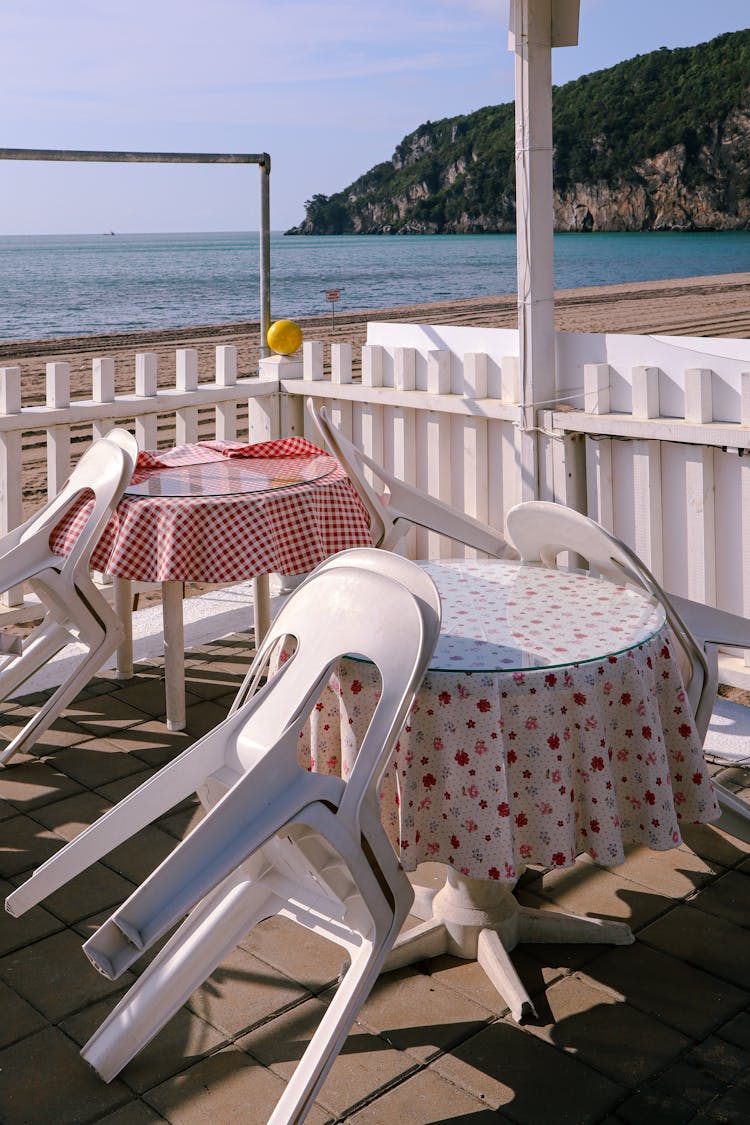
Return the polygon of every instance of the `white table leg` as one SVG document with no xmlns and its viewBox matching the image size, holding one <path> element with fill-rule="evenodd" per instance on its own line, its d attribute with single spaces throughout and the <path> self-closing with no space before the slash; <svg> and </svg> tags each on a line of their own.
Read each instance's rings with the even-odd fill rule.
<svg viewBox="0 0 750 1125">
<path fill-rule="evenodd" d="M 116 675 L 118 679 L 130 679 L 133 675 L 132 607 L 132 584 L 130 580 L 115 577 L 113 581 L 114 603 L 115 612 L 122 622 L 125 632 L 122 644 L 118 647 L 116 655 Z"/>
<path fill-rule="evenodd" d="M 182 731 L 186 724 L 185 701 L 183 596 L 183 582 L 173 580 L 162 582 L 162 602 L 165 662 L 165 685 L 167 726 L 169 731 Z"/>
<path fill-rule="evenodd" d="M 263 574 L 252 579 L 256 648 L 261 642 L 270 628 L 270 597 L 269 574 Z"/>
<path fill-rule="evenodd" d="M 632 943 L 634 939 L 630 928 L 624 923 L 522 907 L 515 898 L 510 884 L 469 878 L 448 867 L 446 881 L 440 889 L 420 888 L 415 904 L 419 916 L 426 915 L 426 920 L 410 930 L 402 931 L 384 967 L 386 971 L 445 953 L 465 959 L 476 959 L 509 1006 L 513 1016 L 519 1023 L 536 1017 L 536 1011 L 507 954 L 519 943 L 598 943 L 622 945 Z"/>
</svg>

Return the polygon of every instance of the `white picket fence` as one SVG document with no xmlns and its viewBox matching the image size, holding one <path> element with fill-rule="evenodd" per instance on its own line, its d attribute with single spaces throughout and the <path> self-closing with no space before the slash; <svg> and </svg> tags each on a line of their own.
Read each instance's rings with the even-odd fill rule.
<svg viewBox="0 0 750 1125">
<path fill-rule="evenodd" d="M 91 398 L 71 398 L 70 364 L 59 362 L 46 364 L 46 405 L 22 405 L 20 368 L 0 367 L 0 535 L 19 524 L 23 517 L 23 479 L 21 469 L 23 436 L 40 431 L 46 444 L 46 476 L 48 496 L 55 496 L 65 482 L 81 448 L 116 425 L 132 426 L 141 449 L 157 449 L 162 431 L 166 431 L 177 444 L 212 438 L 260 441 L 278 432 L 278 383 L 254 377 L 237 379 L 237 354 L 234 346 L 217 347 L 213 380 L 200 382 L 196 349 L 177 350 L 175 386 L 157 387 L 157 357 L 153 352 L 134 355 L 134 393 L 115 394 L 115 361 L 107 356 L 92 360 Z M 36 610 L 36 600 L 15 590 L 1 599 L 0 623 L 7 624 L 28 619 Z"/>
<path fill-rule="evenodd" d="M 95 360 L 90 401 L 71 401 L 67 365 L 48 364 L 46 407 L 22 406 L 17 368 L 0 369 L 0 468 L 5 485 L 0 500 L 0 531 L 20 520 L 20 480 L 16 471 L 23 431 L 45 429 L 51 494 L 69 473 L 72 430 L 83 425 L 95 436 L 118 422 L 132 422 L 142 448 L 156 448 L 158 418 L 172 415 L 177 442 L 212 436 L 257 440 L 300 432 L 317 439 L 303 406 L 305 398 L 327 403 L 334 422 L 377 461 L 402 478 L 501 530 L 509 507 L 537 491 L 540 498 L 555 499 L 588 512 L 633 546 L 670 590 L 750 616 L 750 341 L 558 334 L 556 401 L 537 405 L 533 416 L 520 408 L 517 335 L 514 331 L 379 323 L 368 326 L 368 343 L 356 357 L 348 344 L 333 345 L 327 366 L 322 343 L 306 341 L 302 356 L 261 360 L 261 376 L 237 380 L 234 348 L 218 348 L 213 380 L 201 383 L 193 350 L 178 351 L 176 386 L 157 390 L 154 355 L 135 356 L 135 394 L 115 395 L 113 360 Z M 408 539 L 407 551 L 416 558 L 460 553 L 464 550 L 419 530 Z M 537 449 L 538 482 L 524 479 L 519 466 L 530 463 L 524 449 L 531 441 Z M 729 682 L 745 682 L 744 664 L 736 659 L 727 663 Z"/>
</svg>

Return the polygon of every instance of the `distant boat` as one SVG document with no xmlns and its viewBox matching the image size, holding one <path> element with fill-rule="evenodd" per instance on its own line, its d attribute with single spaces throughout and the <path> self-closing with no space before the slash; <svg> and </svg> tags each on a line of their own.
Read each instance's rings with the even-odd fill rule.
<svg viewBox="0 0 750 1125">
<path fill-rule="evenodd" d="M 111 230 L 110 231 L 104 232 L 103 232 L 105 236 L 114 236 L 115 234 L 115 232 Z"/>
</svg>

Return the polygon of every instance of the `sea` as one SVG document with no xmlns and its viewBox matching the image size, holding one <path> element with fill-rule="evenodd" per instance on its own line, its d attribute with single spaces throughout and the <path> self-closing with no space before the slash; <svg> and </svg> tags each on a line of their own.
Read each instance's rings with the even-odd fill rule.
<svg viewBox="0 0 750 1125">
<path fill-rule="evenodd" d="M 134 234 L 107 232 L 89 235 L 0 236 L 0 340 L 9 341 L 222 324 L 259 318 L 259 236 L 257 232 Z M 516 240 L 514 235 L 375 236 L 286 236 L 280 232 L 271 235 L 271 319 L 393 307 L 422 303 L 516 292 Z M 561 289 L 750 271 L 750 232 L 690 232 L 556 234 L 555 238 L 555 286 Z M 338 301 L 329 301 L 330 290 L 338 290 Z"/>
</svg>

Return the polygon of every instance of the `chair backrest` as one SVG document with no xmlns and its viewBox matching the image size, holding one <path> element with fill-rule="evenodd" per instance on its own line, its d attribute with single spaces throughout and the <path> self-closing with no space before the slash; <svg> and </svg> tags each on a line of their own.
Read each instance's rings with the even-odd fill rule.
<svg viewBox="0 0 750 1125">
<path fill-rule="evenodd" d="M 495 557 L 506 557 L 509 549 L 505 539 L 494 529 L 436 498 L 393 476 L 350 442 L 331 422 L 323 405 L 316 411 L 312 399 L 307 399 L 307 408 L 326 445 L 342 464 L 370 515 L 370 531 L 375 547 L 392 551 L 413 524 Z M 370 485 L 365 474 L 367 467 L 386 489 L 380 496 Z"/>
<path fill-rule="evenodd" d="M 431 578 L 415 564 L 401 558 L 396 566 L 410 585 L 384 570 L 382 553 L 367 549 L 344 552 L 317 568 L 289 598 L 272 623 L 253 667 L 266 663 L 279 643 L 292 650 L 285 662 L 249 703 L 234 710 L 235 720 L 248 716 L 236 739 L 237 772 L 246 772 L 272 753 L 274 774 L 293 778 L 300 770 L 296 760 L 296 737 L 286 737 L 301 730 L 340 657 L 352 654 L 373 663 L 380 673 L 381 691 L 342 799 L 342 808 L 357 823 L 362 802 L 378 800 L 380 778 L 386 769 L 411 703 L 428 667 L 440 632 L 440 600 Z"/>
<path fill-rule="evenodd" d="M 91 492 L 95 500 L 72 549 L 63 563 L 63 568 L 76 576 L 88 569 L 90 558 L 109 519 L 132 475 L 137 460 L 138 448 L 135 438 L 126 430 L 117 427 L 92 444 L 80 458 L 59 493 L 15 532 L 18 543 L 25 543 L 35 537 L 48 536 L 85 493 Z"/>
<path fill-rule="evenodd" d="M 530 501 L 511 508 L 507 516 L 508 535 L 523 561 L 541 562 L 547 567 L 556 567 L 559 553 L 569 551 L 581 555 L 592 570 L 610 581 L 631 583 L 644 589 L 662 604 L 678 648 L 678 658 L 698 730 L 704 735 L 713 705 L 710 670 L 704 653 L 668 596 L 647 567 L 629 547 L 590 518 L 564 505 L 542 501 Z"/>
<path fill-rule="evenodd" d="M 376 547 L 381 547 L 393 523 L 379 495 L 367 480 L 364 470 L 365 466 L 369 467 L 375 476 L 382 481 L 386 480 L 384 470 L 346 438 L 332 423 L 324 406 L 316 410 L 313 401 L 310 397 L 306 403 L 308 411 L 318 432 L 332 455 L 338 459 L 346 471 L 370 517 L 370 533 Z"/>
</svg>

